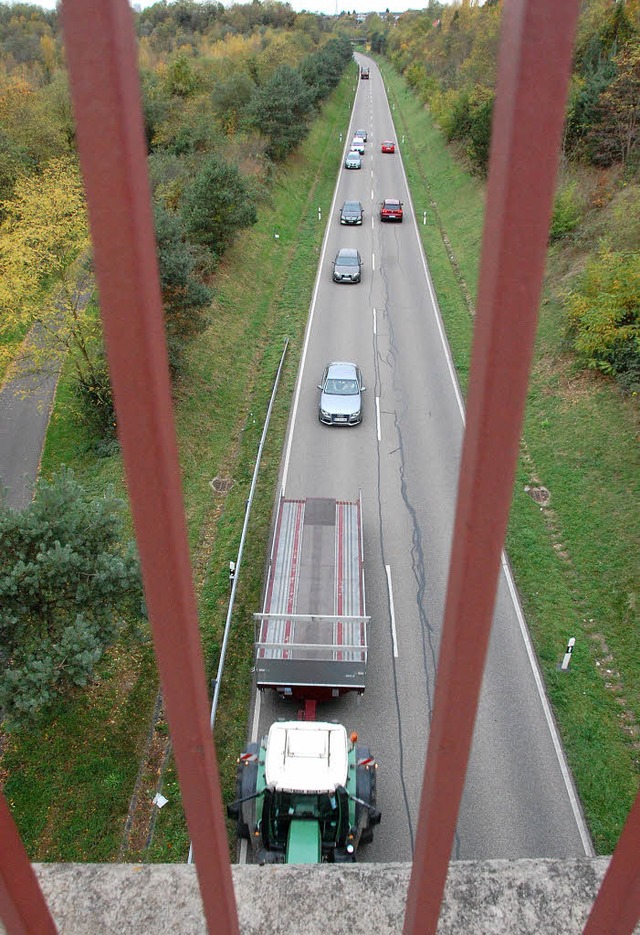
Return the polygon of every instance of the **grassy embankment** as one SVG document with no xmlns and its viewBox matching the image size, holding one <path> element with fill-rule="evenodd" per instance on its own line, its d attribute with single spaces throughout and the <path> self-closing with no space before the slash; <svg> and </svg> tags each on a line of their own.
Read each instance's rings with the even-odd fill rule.
<svg viewBox="0 0 640 935">
<path fill-rule="evenodd" d="M 565 346 L 562 295 L 607 226 L 610 217 L 595 207 L 587 215 L 573 239 L 551 249 L 529 392 L 520 466 L 514 492 L 507 547 L 563 740 L 598 853 L 612 852 L 636 791 L 640 769 L 640 648 L 638 612 L 640 520 L 638 510 L 639 477 L 637 400 L 623 398 L 611 382 L 595 374 L 578 372 Z M 476 295 L 485 188 L 456 164 L 425 110 L 387 63 L 381 63 L 399 138 L 406 137 L 402 151 L 416 213 L 427 211 L 427 225 L 419 224 L 461 384 L 466 387 L 471 350 L 472 322 L 463 284 L 472 296 Z M 548 508 L 541 509 L 524 491 L 525 484 L 543 485 L 552 493 Z M 559 673 L 557 667 L 569 636 L 577 639 L 569 673 Z"/>
<path fill-rule="evenodd" d="M 256 452 L 271 389 L 286 336 L 291 342 L 263 460 L 239 587 L 215 733 L 225 796 L 231 797 L 236 757 L 244 742 L 251 681 L 252 612 L 259 607 L 265 554 L 282 444 L 325 222 L 318 223 L 318 205 L 327 217 L 342 151 L 339 136 L 349 121 L 353 76 L 348 73 L 300 149 L 276 175 L 269 204 L 261 208 L 258 224 L 229 251 L 217 274 L 211 326 L 192 349 L 187 373 L 176 393 L 176 411 L 185 504 L 195 577 L 199 592 L 201 629 L 208 676 L 215 673 L 229 595 L 228 560 L 236 555 Z M 157 679 L 150 642 L 139 645 L 120 645 L 107 656 L 94 687 L 58 704 L 41 726 L 8 738 L 1 766 L 7 794 L 32 860 L 117 860 L 124 823 L 148 731 L 157 690 Z M 109 483 L 124 491 L 120 456 L 97 459 L 88 440 L 71 416 L 72 396 L 66 376 L 60 384 L 42 468 L 47 475 L 63 464 L 71 465 L 83 483 L 97 494 Z M 188 840 L 173 768 L 169 766 L 164 791 L 170 802 L 160 813 L 152 852 L 129 848 L 126 857 L 135 859 L 185 860 Z M 215 497 L 208 482 L 219 475 L 235 482 L 226 496 Z M 166 732 L 162 721 L 155 729 Z"/>
</svg>

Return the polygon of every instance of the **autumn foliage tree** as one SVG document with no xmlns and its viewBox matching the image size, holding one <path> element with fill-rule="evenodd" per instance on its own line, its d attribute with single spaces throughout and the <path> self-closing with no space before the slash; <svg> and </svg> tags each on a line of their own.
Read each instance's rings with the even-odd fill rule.
<svg viewBox="0 0 640 935">
<path fill-rule="evenodd" d="M 89 248 L 89 235 L 83 190 L 77 166 L 71 158 L 51 159 L 40 174 L 21 177 L 16 184 L 13 198 L 0 205 L 6 217 L 0 231 L 0 332 L 23 331 L 38 321 L 43 339 L 29 349 L 33 367 L 37 369 L 54 354 L 74 350 L 73 360 L 79 373 L 86 374 L 91 367 L 93 346 L 100 335 L 99 321 L 87 305 L 80 273 Z"/>
</svg>

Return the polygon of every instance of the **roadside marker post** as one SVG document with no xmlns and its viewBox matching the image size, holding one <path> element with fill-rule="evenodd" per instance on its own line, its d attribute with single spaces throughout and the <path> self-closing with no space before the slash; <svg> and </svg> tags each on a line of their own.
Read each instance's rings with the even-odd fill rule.
<svg viewBox="0 0 640 935">
<path fill-rule="evenodd" d="M 572 654 L 575 643 L 575 638 L 573 637 L 569 639 L 564 657 L 560 667 L 561 671 L 565 671 L 568 669 Z"/>
</svg>

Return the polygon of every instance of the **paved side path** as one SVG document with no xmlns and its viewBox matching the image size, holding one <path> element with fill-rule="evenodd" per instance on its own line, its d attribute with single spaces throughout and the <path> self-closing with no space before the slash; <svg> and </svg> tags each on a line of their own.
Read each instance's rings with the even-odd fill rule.
<svg viewBox="0 0 640 935">
<path fill-rule="evenodd" d="M 30 502 L 37 474 L 62 361 L 54 358 L 40 373 L 33 373 L 29 351 L 29 344 L 40 339 L 36 326 L 25 342 L 25 352 L 21 360 L 16 363 L 9 378 L 0 391 L 0 488 L 4 493 L 4 502 L 13 509 L 21 510 Z"/>
</svg>

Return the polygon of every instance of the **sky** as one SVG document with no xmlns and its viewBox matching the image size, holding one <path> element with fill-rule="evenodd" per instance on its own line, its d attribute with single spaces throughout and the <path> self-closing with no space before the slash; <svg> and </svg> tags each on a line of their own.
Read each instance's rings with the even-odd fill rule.
<svg viewBox="0 0 640 935">
<path fill-rule="evenodd" d="M 375 12 L 384 12 L 387 8 L 393 12 L 401 12 L 406 9 L 419 9 L 428 3 L 421 0 L 414 2 L 410 0 L 401 0 L 397 4 L 389 0 L 378 0 L 379 6 L 376 0 L 338 0 L 337 8 L 338 12 L 345 10 L 362 13 Z M 289 0 L 290 4 L 295 11 L 299 12 L 305 10 L 312 12 L 329 14 L 333 15 L 336 11 L 336 0 Z M 47 9 L 53 9 L 56 5 L 56 0 L 27 0 Z M 151 5 L 156 0 L 135 0 L 135 5 L 143 8 Z M 445 3 L 451 3 L 455 0 L 441 0 Z M 0 2 L 8 2 L 8 0 L 0 0 Z M 240 0 L 241 3 L 247 0 Z"/>
</svg>

